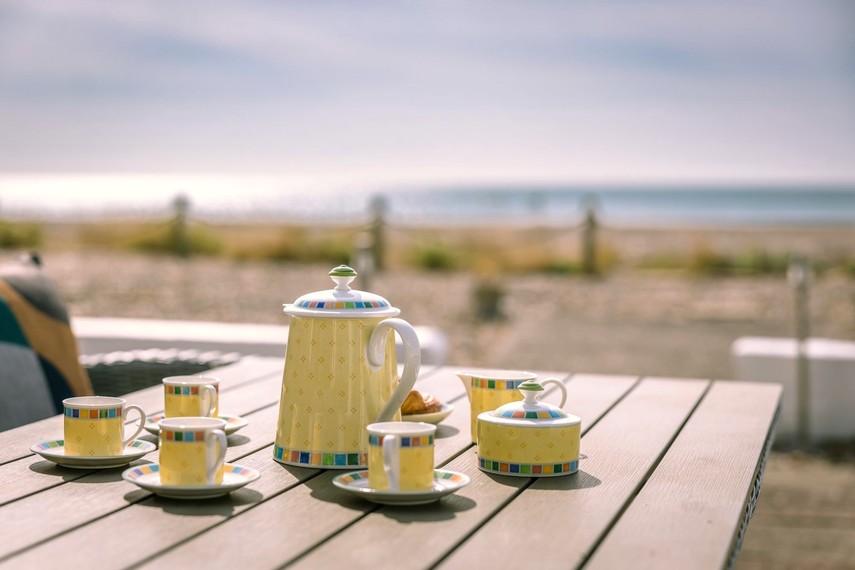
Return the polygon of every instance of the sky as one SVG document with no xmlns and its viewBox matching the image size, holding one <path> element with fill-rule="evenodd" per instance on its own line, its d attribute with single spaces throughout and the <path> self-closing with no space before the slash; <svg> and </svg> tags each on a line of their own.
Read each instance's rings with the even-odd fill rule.
<svg viewBox="0 0 855 570">
<path fill-rule="evenodd" d="M 855 182 L 855 3 L 844 0 L 697 1 L 422 1 L 151 1 L 145 2 L 0 0 L 0 175 L 220 176 L 391 184 L 448 182 L 635 183 L 670 181 L 717 182 Z"/>
</svg>

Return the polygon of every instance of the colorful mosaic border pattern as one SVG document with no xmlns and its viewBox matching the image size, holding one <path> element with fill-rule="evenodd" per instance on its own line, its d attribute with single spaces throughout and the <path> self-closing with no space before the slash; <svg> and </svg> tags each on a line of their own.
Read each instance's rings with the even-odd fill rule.
<svg viewBox="0 0 855 570">
<path fill-rule="evenodd" d="M 380 308 L 386 308 L 390 306 L 389 302 L 381 301 L 349 301 L 345 302 L 341 301 L 312 301 L 304 300 L 295 305 L 300 308 L 325 309 L 357 309 Z"/>
<path fill-rule="evenodd" d="M 244 467 L 237 465 L 226 465 L 224 469 L 224 473 L 232 473 L 241 475 L 250 476 L 255 472 L 251 468 Z"/>
<path fill-rule="evenodd" d="M 111 408 L 85 409 L 65 407 L 64 412 L 65 417 L 75 419 L 99 419 L 122 418 L 122 406 Z"/>
<path fill-rule="evenodd" d="M 226 421 L 227 425 L 230 424 L 234 424 L 242 422 L 243 418 L 236 416 L 219 415 L 215 418 Z M 167 419 L 165 414 L 156 414 L 146 417 L 146 422 L 156 423 L 161 420 Z"/>
<path fill-rule="evenodd" d="M 436 470 L 434 470 L 434 480 L 447 480 L 459 484 L 465 482 L 466 478 L 464 475 L 455 472 Z M 361 480 L 369 480 L 369 471 L 363 470 L 340 476 L 336 478 L 340 483 L 347 484 Z"/>
<path fill-rule="evenodd" d="M 441 479 L 445 480 L 449 480 L 456 483 L 463 483 L 467 478 L 463 475 L 458 473 L 446 471 L 442 471 L 434 470 L 434 479 L 436 480 Z"/>
<path fill-rule="evenodd" d="M 127 473 L 128 477 L 135 479 L 141 477 L 141 476 L 159 472 L 159 464 L 148 464 L 141 466 L 137 467 Z"/>
<path fill-rule="evenodd" d="M 434 441 L 434 435 L 426 435 L 428 436 L 404 437 L 400 437 L 400 447 L 424 447 L 433 445 Z M 369 434 L 369 446 L 381 446 L 385 435 Z"/>
<path fill-rule="evenodd" d="M 555 410 L 527 411 L 516 409 L 518 410 L 506 410 L 496 416 L 496 417 L 526 419 L 549 419 L 566 417 L 566 415 L 559 411 Z"/>
<path fill-rule="evenodd" d="M 350 466 L 357 467 L 367 465 L 367 453 L 363 452 L 351 452 L 347 453 L 331 452 L 316 452 L 290 449 L 274 445 L 274 458 L 279 461 L 287 462 L 301 465 L 339 467 L 346 467 Z"/>
<path fill-rule="evenodd" d="M 137 467 L 127 473 L 128 477 L 135 479 L 147 474 L 158 473 L 160 465 L 158 464 L 149 464 Z M 255 471 L 249 468 L 230 464 L 224 464 L 224 473 L 233 473 L 246 476 L 252 476 Z"/>
<path fill-rule="evenodd" d="M 207 433 L 211 433 L 212 432 L 200 431 L 184 431 L 161 429 L 161 440 L 181 442 L 204 442 Z"/>
<path fill-rule="evenodd" d="M 64 439 L 56 440 L 41 442 L 36 446 L 40 449 L 47 450 L 45 449 L 64 447 Z M 141 440 L 135 440 L 126 445 L 126 447 L 143 448 L 149 446 L 148 442 Z"/>
<path fill-rule="evenodd" d="M 479 458 L 479 465 L 482 470 L 498 473 L 506 473 L 526 475 L 548 475 L 566 473 L 572 473 L 578 471 L 578 460 L 564 463 L 528 464 L 513 463 L 496 461 L 484 458 Z"/>
<path fill-rule="evenodd" d="M 345 484 L 349 484 L 355 481 L 365 480 L 369 480 L 369 471 L 362 471 L 350 473 L 336 478 L 339 482 Z"/>
<path fill-rule="evenodd" d="M 164 385 L 165 389 L 165 393 L 168 395 L 198 395 L 200 386 L 195 385 L 191 386 L 185 385 Z"/>
<path fill-rule="evenodd" d="M 518 387 L 526 380 L 497 380 L 473 377 L 471 385 L 474 388 L 504 390 L 512 390 L 520 388 Z"/>
</svg>

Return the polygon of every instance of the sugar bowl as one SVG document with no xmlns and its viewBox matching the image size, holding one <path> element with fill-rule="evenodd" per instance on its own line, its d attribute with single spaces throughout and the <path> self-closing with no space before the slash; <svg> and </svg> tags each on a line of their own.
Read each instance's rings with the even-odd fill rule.
<svg viewBox="0 0 855 570">
<path fill-rule="evenodd" d="M 500 406 L 495 410 L 479 414 L 477 418 L 479 466 L 483 471 L 505 475 L 529 477 L 546 477 L 567 475 L 577 472 L 580 453 L 581 419 L 565 412 L 561 408 L 537 400 L 537 396 L 545 389 L 537 380 L 527 380 L 517 387 L 525 399 Z M 558 384 L 563 396 L 562 401 L 566 395 L 566 389 L 563 384 Z"/>
</svg>

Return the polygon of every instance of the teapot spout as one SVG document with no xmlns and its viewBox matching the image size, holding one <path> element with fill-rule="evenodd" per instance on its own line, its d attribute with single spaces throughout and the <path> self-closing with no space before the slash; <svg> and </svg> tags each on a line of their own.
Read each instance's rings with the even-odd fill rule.
<svg viewBox="0 0 855 570">
<path fill-rule="evenodd" d="M 468 397 L 471 401 L 472 379 L 472 374 L 464 372 L 456 372 L 456 374 L 460 379 L 463 383 Z"/>
</svg>

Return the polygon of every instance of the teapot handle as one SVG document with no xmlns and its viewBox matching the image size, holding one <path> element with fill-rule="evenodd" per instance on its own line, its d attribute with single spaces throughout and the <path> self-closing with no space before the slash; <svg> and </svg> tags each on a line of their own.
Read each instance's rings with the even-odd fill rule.
<svg viewBox="0 0 855 570">
<path fill-rule="evenodd" d="M 390 318 L 379 323 L 372 332 L 367 345 L 367 355 L 369 367 L 372 371 L 377 371 L 385 363 L 387 334 L 392 330 L 397 331 L 403 341 L 404 355 L 404 368 L 397 388 L 379 415 L 375 422 L 391 421 L 395 414 L 400 408 L 415 383 L 420 368 L 421 358 L 420 346 L 416 332 L 410 324 L 402 319 Z"/>
</svg>

